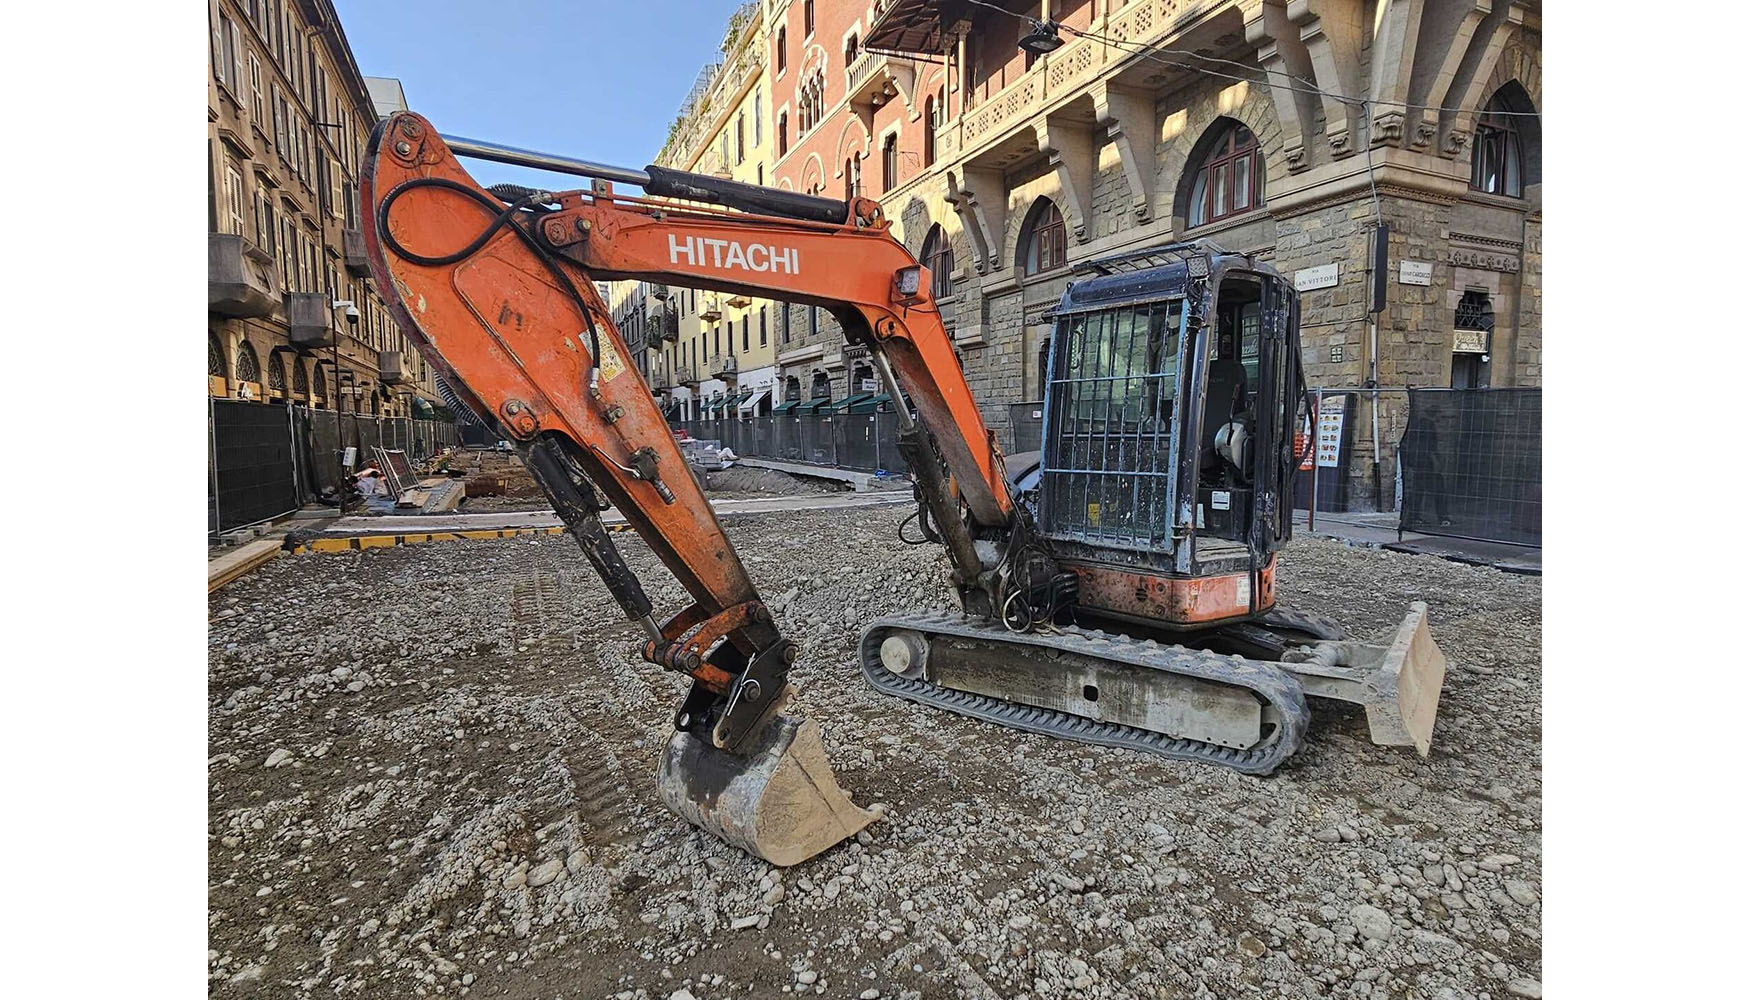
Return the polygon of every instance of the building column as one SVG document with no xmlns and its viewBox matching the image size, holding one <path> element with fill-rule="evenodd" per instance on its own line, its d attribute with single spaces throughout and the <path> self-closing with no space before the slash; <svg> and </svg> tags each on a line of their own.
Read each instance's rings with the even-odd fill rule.
<svg viewBox="0 0 1750 1000">
<path fill-rule="evenodd" d="M 1093 90 L 1096 118 L 1116 147 L 1132 196 L 1132 212 L 1138 223 L 1147 223 L 1153 216 L 1158 169 L 1156 149 L 1158 134 L 1153 93 L 1112 86 L 1108 81 L 1100 81 Z"/>
<path fill-rule="evenodd" d="M 1288 17 L 1300 27 L 1300 36 L 1313 65 L 1315 81 L 1322 93 L 1326 137 L 1332 157 L 1339 159 L 1356 153 L 1355 136 L 1361 131 L 1361 108 L 1340 99 L 1339 95 L 1358 97 L 1365 93 L 1360 82 L 1359 63 L 1362 17 L 1359 0 L 1289 0 Z"/>
<path fill-rule="evenodd" d="M 1253 5 L 1245 10 L 1246 38 L 1256 47 L 1260 65 L 1264 70 L 1283 136 L 1285 161 L 1291 173 L 1303 171 L 1312 165 L 1305 152 L 1305 136 L 1314 130 L 1317 95 L 1308 92 L 1308 88 L 1295 86 L 1292 78 L 1313 79 L 1311 59 L 1297 31 L 1288 19 L 1284 0 L 1253 0 Z"/>
<path fill-rule="evenodd" d="M 1059 179 L 1067 222 L 1077 242 L 1086 243 L 1091 238 L 1092 198 L 1097 152 L 1091 131 L 1084 124 L 1051 117 L 1047 117 L 1034 123 L 1038 146 Z"/>
<path fill-rule="evenodd" d="M 963 165 L 944 171 L 945 199 L 955 210 L 973 246 L 975 272 L 982 275 L 1001 266 L 1002 252 L 1001 238 L 1006 231 L 1006 193 L 1001 170 Z"/>
</svg>

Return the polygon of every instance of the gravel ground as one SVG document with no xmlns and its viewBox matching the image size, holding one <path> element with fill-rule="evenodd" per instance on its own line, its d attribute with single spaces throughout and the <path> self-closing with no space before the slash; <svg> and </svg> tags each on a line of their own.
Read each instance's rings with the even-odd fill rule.
<svg viewBox="0 0 1750 1000">
<path fill-rule="evenodd" d="M 873 694 L 859 679 L 853 651 L 858 623 L 881 614 L 952 606 L 937 550 L 895 545 L 898 510 L 755 515 L 730 522 L 740 552 L 803 653 L 792 675 L 802 689 L 799 707 L 821 721 L 843 787 L 887 814 L 856 840 L 794 869 L 775 870 L 689 828 L 655 801 L 653 766 L 680 683 L 629 653 L 639 633 L 621 621 L 568 537 L 440 544 L 280 559 L 214 595 L 210 638 L 209 991 L 215 996 L 728 998 L 792 993 L 838 997 L 1212 997 L 1497 998 L 1541 995 L 1541 581 L 1432 559 L 1299 539 L 1285 554 L 1285 601 L 1331 615 L 1362 636 L 1393 626 L 1413 598 L 1431 603 L 1434 633 L 1451 660 L 1432 759 L 1370 745 L 1359 710 L 1321 705 L 1305 748 L 1272 778 L 1261 778 L 1022 734 Z M 678 609 L 680 590 L 634 540 L 623 546 L 660 608 Z"/>
</svg>

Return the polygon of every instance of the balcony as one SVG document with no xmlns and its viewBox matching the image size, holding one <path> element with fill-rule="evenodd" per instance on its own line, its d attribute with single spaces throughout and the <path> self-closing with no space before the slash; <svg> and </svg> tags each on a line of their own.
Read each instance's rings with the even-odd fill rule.
<svg viewBox="0 0 1750 1000">
<path fill-rule="evenodd" d="M 848 102 L 866 116 L 901 93 L 913 93 L 915 89 L 916 66 L 912 61 L 884 53 L 864 51 L 846 70 Z"/>
<path fill-rule="evenodd" d="M 738 370 L 736 359 L 733 354 L 722 356 L 711 365 L 712 377 L 725 381 L 732 380 L 736 377 Z"/>
<path fill-rule="evenodd" d="M 332 302 L 327 293 L 313 292 L 295 292 L 287 295 L 285 299 L 288 322 L 288 337 L 292 345 L 300 349 L 326 348 L 334 345 L 335 324 Z"/>
<path fill-rule="evenodd" d="M 673 385 L 689 387 L 696 387 L 700 381 L 695 370 L 689 365 L 676 365 L 672 373 Z"/>
<path fill-rule="evenodd" d="M 670 292 L 668 286 L 662 283 L 653 283 L 649 285 L 649 297 L 660 302 L 666 302 L 670 296 Z"/>
<path fill-rule="evenodd" d="M 942 17 L 939 0 L 875 0 L 873 16 L 864 39 L 864 47 L 892 51 L 905 51 L 925 54 L 938 53 L 942 48 Z M 1031 9 L 1037 13 L 1038 5 L 1032 4 Z"/>
<path fill-rule="evenodd" d="M 369 277 L 371 272 L 361 231 L 352 229 L 342 231 L 345 270 L 351 277 Z"/>
<path fill-rule="evenodd" d="M 404 379 L 404 371 L 402 361 L 402 351 L 378 351 L 378 378 L 382 385 L 394 385 L 402 383 Z"/>
<path fill-rule="evenodd" d="M 232 317 L 269 317 L 279 308 L 281 292 L 272 257 L 240 236 L 232 234 L 209 233 L 209 313 Z"/>
<path fill-rule="evenodd" d="M 722 318 L 722 313 L 715 303 L 708 304 L 698 315 L 700 319 L 706 322 L 716 322 Z"/>
</svg>

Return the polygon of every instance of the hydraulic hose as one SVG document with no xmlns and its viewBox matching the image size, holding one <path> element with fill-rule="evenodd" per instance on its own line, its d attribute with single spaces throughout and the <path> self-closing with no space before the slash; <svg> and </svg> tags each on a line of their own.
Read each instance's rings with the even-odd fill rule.
<svg viewBox="0 0 1750 1000">
<path fill-rule="evenodd" d="M 552 199 L 548 193 L 522 189 L 526 193 L 502 207 L 490 197 L 474 188 L 447 178 L 423 177 L 405 181 L 388 192 L 377 208 L 377 223 L 384 245 L 399 256 L 421 266 L 434 267 L 457 263 L 477 253 L 502 229 L 508 226 L 543 263 L 569 297 L 582 316 L 589 342 L 589 365 L 584 383 L 592 389 L 596 382 L 599 359 L 601 355 L 599 337 L 592 313 L 583 297 L 559 263 L 554 249 L 523 227 L 511 223 L 517 213 Z M 459 250 L 447 254 L 428 256 L 415 253 L 404 247 L 394 235 L 389 224 L 389 213 L 394 203 L 411 189 L 432 187 L 458 192 L 494 213 L 494 218 L 481 233 Z"/>
</svg>

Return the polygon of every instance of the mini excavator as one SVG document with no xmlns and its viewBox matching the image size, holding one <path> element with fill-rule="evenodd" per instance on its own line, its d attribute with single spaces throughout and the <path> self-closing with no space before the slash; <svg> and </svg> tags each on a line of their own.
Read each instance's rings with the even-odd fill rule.
<svg viewBox="0 0 1750 1000">
<path fill-rule="evenodd" d="M 658 763 L 658 794 L 686 820 L 778 866 L 799 863 L 853 835 L 874 819 L 837 785 L 816 722 L 787 713 L 796 646 L 782 635 L 682 455 L 593 282 L 645 280 L 822 307 L 864 349 L 898 411 L 900 453 L 913 480 L 917 531 L 945 548 L 960 609 L 883 618 L 861 631 L 861 674 L 877 691 L 1020 730 L 1268 775 L 1299 748 L 1310 721 L 1309 696 L 1361 705 L 1374 743 L 1429 751 L 1446 666 L 1420 603 L 1377 641 L 1350 640 L 1329 618 L 1285 608 L 1276 601 L 1277 555 L 1290 538 L 1300 410 L 1305 398 L 1294 287 L 1265 263 L 1206 244 L 1167 244 L 1082 264 L 1054 312 L 1040 450 L 1005 457 L 977 408 L 931 294 L 930 274 L 892 235 L 875 200 L 825 198 L 651 166 L 639 171 L 439 134 L 423 116 L 401 111 L 375 127 L 362 180 L 367 255 L 378 289 L 460 404 L 509 439 L 627 618 L 643 627 L 642 659 L 691 678 Z M 692 603 L 662 621 L 599 518 L 611 503 L 685 589 Z M 464 155 L 589 178 L 588 189 L 555 191 L 476 183 L 460 163 Z"/>
</svg>

